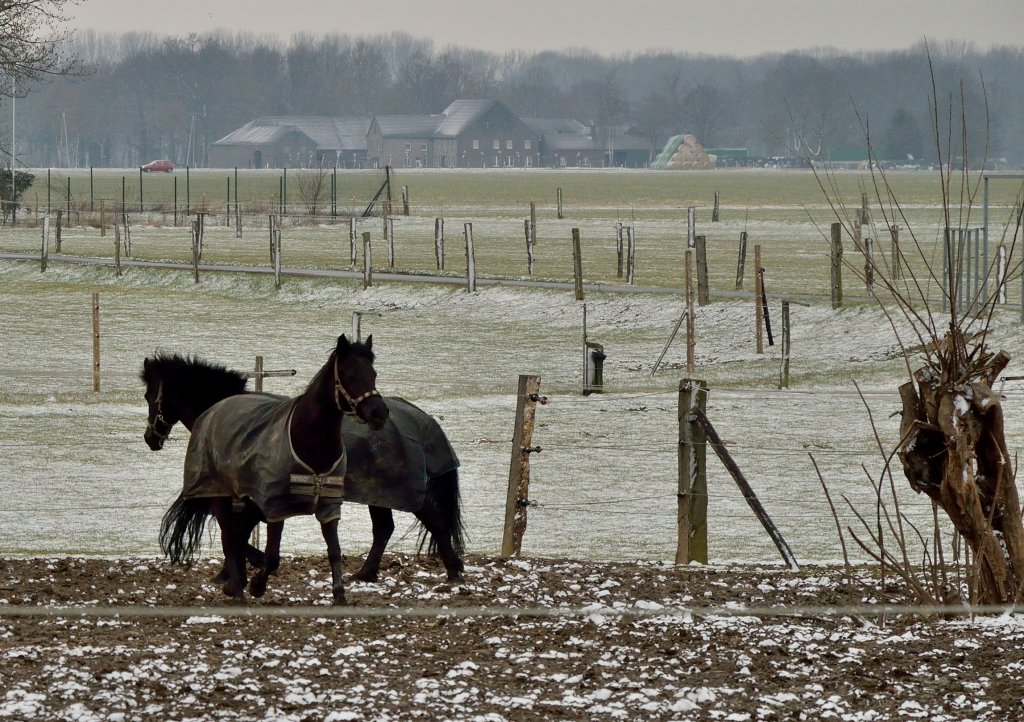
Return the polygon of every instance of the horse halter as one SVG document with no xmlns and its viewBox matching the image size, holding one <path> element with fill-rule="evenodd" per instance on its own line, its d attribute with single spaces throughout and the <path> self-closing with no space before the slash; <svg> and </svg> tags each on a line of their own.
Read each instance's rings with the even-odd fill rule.
<svg viewBox="0 0 1024 722">
<path fill-rule="evenodd" d="M 338 366 L 337 356 L 335 356 L 334 369 L 335 393 L 335 400 L 338 410 L 344 413 L 357 416 L 357 407 L 364 401 L 374 396 L 382 396 L 377 389 L 373 388 L 357 397 L 353 398 L 344 387 L 341 381 Z M 341 402 L 343 397 L 349 407 L 348 412 L 343 408 Z"/>
<path fill-rule="evenodd" d="M 157 437 L 161 443 L 167 439 L 173 427 L 173 423 L 169 423 L 164 417 L 162 408 L 163 388 L 163 381 L 161 380 L 159 384 L 156 398 L 154 403 L 156 410 L 156 415 L 151 419 L 147 419 L 147 430 L 151 430 Z M 165 431 L 161 432 L 157 427 L 157 423 L 165 426 Z"/>
</svg>

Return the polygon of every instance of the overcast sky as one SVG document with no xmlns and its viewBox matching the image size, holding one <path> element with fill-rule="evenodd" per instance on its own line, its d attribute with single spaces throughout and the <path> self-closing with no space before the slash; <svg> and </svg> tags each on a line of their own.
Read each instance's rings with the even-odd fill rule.
<svg viewBox="0 0 1024 722">
<path fill-rule="evenodd" d="M 974 42 L 982 51 L 993 45 L 1024 46 L 1024 0 L 725 0 L 388 0 L 381 2 L 342 0 L 84 0 L 72 9 L 74 28 L 119 32 L 142 31 L 176 35 L 217 29 L 275 34 L 285 41 L 297 32 L 373 35 L 398 31 L 432 39 L 439 48 L 449 44 L 495 51 L 518 49 L 531 52 L 583 47 L 606 55 L 655 49 L 740 56 L 825 46 L 849 50 L 903 49 L 927 37 L 931 43 L 952 39 Z"/>
</svg>

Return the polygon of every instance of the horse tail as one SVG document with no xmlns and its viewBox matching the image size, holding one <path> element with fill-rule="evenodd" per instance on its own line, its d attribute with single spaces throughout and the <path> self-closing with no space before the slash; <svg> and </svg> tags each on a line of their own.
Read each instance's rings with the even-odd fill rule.
<svg viewBox="0 0 1024 722">
<path fill-rule="evenodd" d="M 465 548 L 465 530 L 461 507 L 461 498 L 458 480 L 458 468 L 449 471 L 430 478 L 427 483 L 424 506 L 431 511 L 431 516 L 438 521 L 443 534 L 450 539 L 455 552 L 461 557 Z M 419 533 L 419 548 L 421 552 L 426 544 L 428 553 L 433 556 L 438 552 L 436 541 L 422 526 Z"/>
<path fill-rule="evenodd" d="M 161 550 L 173 563 L 191 563 L 199 553 L 205 524 L 210 512 L 210 500 L 205 498 L 186 499 L 180 494 L 164 515 L 161 523 L 159 539 Z"/>
</svg>

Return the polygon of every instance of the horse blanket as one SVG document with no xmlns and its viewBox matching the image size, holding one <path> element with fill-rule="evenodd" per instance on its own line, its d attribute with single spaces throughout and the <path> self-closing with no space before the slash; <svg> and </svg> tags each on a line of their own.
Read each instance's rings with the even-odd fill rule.
<svg viewBox="0 0 1024 722">
<path fill-rule="evenodd" d="M 245 394 L 226 398 L 199 416 L 192 430 L 185 461 L 183 496 L 187 498 L 223 496 L 250 500 L 258 506 L 268 521 L 279 521 L 291 516 L 315 513 L 321 523 L 338 518 L 343 500 L 416 513 L 423 506 L 428 478 L 459 468 L 459 462 L 446 436 L 434 418 L 411 403 L 398 398 L 384 398 L 390 413 L 385 426 L 378 432 L 348 416 L 341 424 L 345 453 L 332 470 L 316 475 L 294 456 L 289 430 L 291 413 L 297 399 L 261 394 Z"/>
</svg>

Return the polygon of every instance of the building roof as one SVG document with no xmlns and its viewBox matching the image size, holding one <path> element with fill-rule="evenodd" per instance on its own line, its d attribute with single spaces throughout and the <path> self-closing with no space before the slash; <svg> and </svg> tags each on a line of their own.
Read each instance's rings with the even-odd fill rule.
<svg viewBox="0 0 1024 722">
<path fill-rule="evenodd" d="M 386 137 L 393 136 L 404 137 L 433 138 L 442 116 L 438 115 L 377 115 L 375 119 L 382 135 Z"/>
<path fill-rule="evenodd" d="M 556 118 L 552 119 L 546 118 L 522 118 L 523 122 L 532 130 L 538 134 L 547 136 L 555 134 L 566 134 L 587 135 L 590 131 L 585 125 L 574 119 Z"/>
<path fill-rule="evenodd" d="M 441 137 L 456 137 L 480 117 L 485 114 L 498 104 L 497 100 L 477 99 L 460 99 L 452 102 L 442 113 L 442 119 L 436 130 L 436 136 Z"/>
<path fill-rule="evenodd" d="M 366 150 L 366 135 L 372 119 L 314 116 L 263 116 L 248 123 L 217 141 L 212 145 L 267 145 L 275 142 L 285 135 L 297 132 L 307 136 L 316 145 L 318 150 Z"/>
</svg>

